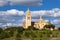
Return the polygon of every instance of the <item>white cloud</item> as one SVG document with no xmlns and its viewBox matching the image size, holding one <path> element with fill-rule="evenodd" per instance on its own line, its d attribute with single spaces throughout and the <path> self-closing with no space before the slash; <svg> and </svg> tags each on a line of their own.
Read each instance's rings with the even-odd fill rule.
<svg viewBox="0 0 60 40">
<path fill-rule="evenodd" d="M 49 22 L 49 20 L 45 20 L 45 22 Z"/>
<path fill-rule="evenodd" d="M 15 26 L 20 25 L 22 26 L 25 19 L 25 15 L 24 11 L 20 11 L 15 9 L 11 9 L 11 10 L 4 11 L 0 11 L 0 23 L 3 23 L 5 25 L 7 23 L 10 25 L 9 23 L 11 23 L 11 26 L 13 22 L 13 25 L 17 25 Z M 41 15 L 48 18 L 49 16 L 51 18 L 52 16 L 52 18 L 60 17 L 60 9 L 58 8 L 54 8 L 56 9 L 48 10 L 43 10 L 35 11 L 31 11 L 32 18 L 32 22 L 33 20 L 34 22 L 40 20 L 37 18 Z M 52 20 L 51 19 L 51 23 L 55 24 L 59 24 L 60 26 L 59 22 L 60 24 L 60 20 L 56 19 Z M 49 20 L 44 20 L 47 21 Z M 33 17 L 34 17 L 34 18 L 33 19 Z M 59 18 L 59 19 L 60 19 L 60 18 Z"/>
<path fill-rule="evenodd" d="M 41 4 L 42 0 L 9 0 L 11 5 L 17 4 L 22 5 L 41 5 L 42 3 Z"/>
<path fill-rule="evenodd" d="M 52 24 L 56 24 L 60 23 L 60 19 L 55 19 L 51 21 Z"/>
<path fill-rule="evenodd" d="M 47 16 L 54 17 L 60 17 L 60 9 L 59 8 L 55 8 L 51 10 L 45 10 L 35 11 L 31 11 L 32 18 L 33 17 L 44 16 L 45 16 L 49 17 Z"/>
<path fill-rule="evenodd" d="M 7 23 L 6 26 L 11 26 L 13 24 L 11 23 Z"/>
<path fill-rule="evenodd" d="M 20 5 L 31 6 L 38 5 L 42 5 L 42 0 L 0 0 L 0 7 L 3 6 L 8 5 L 6 4 L 13 5 Z"/>
<path fill-rule="evenodd" d="M 23 26 L 23 22 L 19 22 L 21 23 L 7 23 L 4 25 L 9 26 Z"/>
<path fill-rule="evenodd" d="M 20 19 L 20 17 L 24 16 L 24 11 L 19 11 L 20 10 L 12 9 L 12 10 L 7 10 L 7 11 L 0 11 L 0 23 L 4 24 L 1 26 L 6 25 L 7 22 L 9 26 L 11 24 L 12 25 L 13 22 L 13 25 L 16 25 L 17 26 L 17 23 L 16 22 L 18 22 L 18 20 L 16 20 L 17 18 L 19 19 L 22 20 L 22 19 Z M 21 21 L 20 22 L 21 22 Z M 15 23 L 15 24 L 14 24 Z"/>
<path fill-rule="evenodd" d="M 0 15 L 3 14 L 10 14 L 8 15 L 13 14 L 13 15 L 16 14 L 21 14 L 19 13 L 23 14 L 24 12 L 25 11 L 20 11 L 15 9 L 11 9 L 11 10 L 4 11 L 0 11 Z"/>
<path fill-rule="evenodd" d="M 21 15 L 19 16 L 24 15 L 24 11 L 21 11 L 14 9 L 10 10 L 7 10 L 7 15 Z"/>
<path fill-rule="evenodd" d="M 39 20 L 37 19 L 32 19 L 33 22 L 37 22 Z"/>
<path fill-rule="evenodd" d="M 1 7 L 6 5 L 7 3 L 7 1 L 5 0 L 0 0 L 0 5 Z"/>
<path fill-rule="evenodd" d="M 56 27 L 60 27 L 60 19 L 53 19 L 55 20 L 51 20 L 51 23 L 55 25 Z"/>
<path fill-rule="evenodd" d="M 4 11 L 0 11 L 0 15 L 17 15 L 21 16 L 24 15 L 24 11 L 20 11 L 15 9 L 11 9 L 11 10 Z"/>
</svg>

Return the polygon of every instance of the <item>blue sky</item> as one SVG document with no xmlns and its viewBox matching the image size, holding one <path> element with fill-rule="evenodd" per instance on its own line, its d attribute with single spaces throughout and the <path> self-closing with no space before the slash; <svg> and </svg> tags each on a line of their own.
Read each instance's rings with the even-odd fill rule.
<svg viewBox="0 0 60 40">
<path fill-rule="evenodd" d="M 34 5 L 29 5 L 23 4 L 25 5 L 16 4 L 10 5 L 9 2 L 4 6 L 2 7 L 0 7 L 0 11 L 3 11 L 13 9 L 21 10 L 26 11 L 28 7 L 29 8 L 32 10 L 49 10 L 55 8 L 60 8 L 60 0 L 42 0 L 41 5 L 36 5 L 38 6 Z"/>
<path fill-rule="evenodd" d="M 18 25 L 22 26 L 25 19 L 25 13 L 28 8 L 30 9 L 32 17 L 32 21 L 36 21 L 35 22 L 40 18 L 38 17 L 42 15 L 44 20 L 47 21 L 49 21 L 50 20 L 52 24 L 53 24 L 57 27 L 59 27 L 60 25 L 60 0 L 0 0 L 0 25 L 4 27 L 4 26 L 8 25 L 9 26 L 13 25 L 16 26 L 20 26 Z"/>
</svg>

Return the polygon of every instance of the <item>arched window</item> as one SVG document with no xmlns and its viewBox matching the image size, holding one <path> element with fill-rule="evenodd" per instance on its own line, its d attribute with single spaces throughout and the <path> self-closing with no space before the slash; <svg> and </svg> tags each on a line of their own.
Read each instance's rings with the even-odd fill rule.
<svg viewBox="0 0 60 40">
<path fill-rule="evenodd" d="M 30 18 L 31 17 L 28 17 L 28 21 Z"/>
</svg>

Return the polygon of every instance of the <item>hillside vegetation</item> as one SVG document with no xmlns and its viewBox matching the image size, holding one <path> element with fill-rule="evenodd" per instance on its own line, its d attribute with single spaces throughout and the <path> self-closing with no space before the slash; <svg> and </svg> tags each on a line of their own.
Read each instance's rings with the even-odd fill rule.
<svg viewBox="0 0 60 40">
<path fill-rule="evenodd" d="M 52 30 L 54 31 L 48 30 L 44 30 L 46 29 L 41 30 L 35 29 L 37 28 L 30 27 L 27 29 L 22 28 L 24 27 L 9 27 L 11 28 L 7 28 L 3 30 L 4 29 L 0 28 L 0 40 L 52 40 L 52 38 L 59 38 L 60 36 L 60 30 Z"/>
</svg>

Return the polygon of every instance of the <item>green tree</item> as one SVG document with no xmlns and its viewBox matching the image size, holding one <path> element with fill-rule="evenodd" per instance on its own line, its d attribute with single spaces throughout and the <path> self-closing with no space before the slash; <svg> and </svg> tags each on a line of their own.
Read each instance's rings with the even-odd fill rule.
<svg viewBox="0 0 60 40">
<path fill-rule="evenodd" d="M 56 25 L 51 24 L 47 25 L 45 25 L 44 28 L 50 28 L 48 29 L 53 28 L 54 30 L 55 26 Z"/>
<path fill-rule="evenodd" d="M 3 31 L 2 27 L 1 29 L 0 27 L 0 33 L 4 32 Z"/>
<path fill-rule="evenodd" d="M 8 33 L 9 32 L 4 32 L 6 31 L 0 28 L 0 39 L 2 40 L 2 39 L 10 37 Z"/>
<path fill-rule="evenodd" d="M 20 33 L 22 33 L 24 30 L 24 28 L 22 27 L 17 27 L 17 31 Z"/>
<path fill-rule="evenodd" d="M 60 27 L 58 27 L 58 30 L 60 30 Z"/>
<path fill-rule="evenodd" d="M 30 26 L 29 25 L 28 30 L 38 30 L 38 29 L 32 26 Z"/>
</svg>

